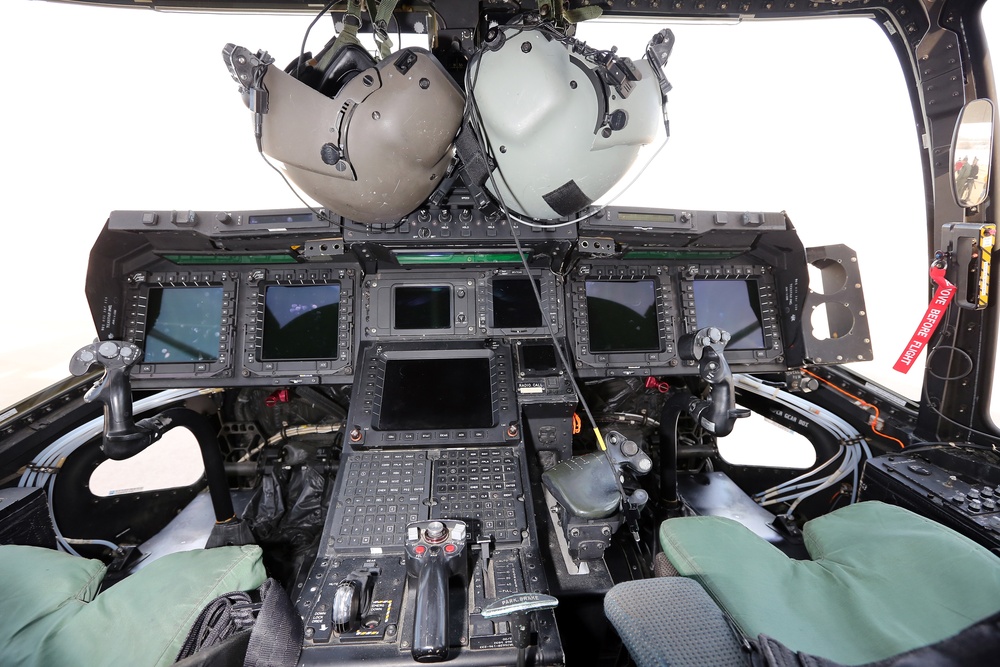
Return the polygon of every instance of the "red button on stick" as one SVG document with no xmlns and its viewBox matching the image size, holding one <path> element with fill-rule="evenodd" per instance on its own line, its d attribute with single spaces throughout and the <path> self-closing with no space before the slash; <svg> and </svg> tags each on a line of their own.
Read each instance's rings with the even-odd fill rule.
<svg viewBox="0 0 1000 667">
<path fill-rule="evenodd" d="M 417 555 L 421 555 L 426 551 L 426 547 L 422 545 L 418 545 L 414 547 L 414 551 Z"/>
<path fill-rule="evenodd" d="M 447 553 L 451 553 L 455 552 L 456 548 L 454 544 L 448 544 L 444 547 L 444 551 Z"/>
</svg>

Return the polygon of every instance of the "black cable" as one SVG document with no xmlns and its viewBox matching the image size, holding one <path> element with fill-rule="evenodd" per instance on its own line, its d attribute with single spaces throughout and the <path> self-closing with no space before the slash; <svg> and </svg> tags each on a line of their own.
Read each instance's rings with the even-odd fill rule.
<svg viewBox="0 0 1000 667">
<path fill-rule="evenodd" d="M 314 208 L 301 196 L 288 180 L 282 171 L 270 161 L 258 144 L 258 151 L 265 163 L 275 171 L 279 175 L 286 185 L 301 203 L 320 219 L 323 220 L 332 221 L 323 210 Z M 343 232 L 343 224 L 341 221 L 340 226 Z"/>
<path fill-rule="evenodd" d="M 307 40 L 312 28 L 325 13 L 330 10 L 332 6 L 338 2 L 338 0 L 330 0 L 319 12 L 309 25 L 305 31 L 301 45 L 299 57 L 296 66 L 296 71 L 295 78 L 301 80 L 302 67 L 304 59 Z"/>
<path fill-rule="evenodd" d="M 930 350 L 927 355 L 926 364 L 927 373 L 937 379 L 944 381 L 953 381 L 962 379 L 970 375 L 975 369 L 975 363 L 969 353 L 954 345 L 938 345 Z M 965 358 L 969 365 L 968 370 L 961 374 L 953 376 L 943 376 L 933 371 L 931 360 L 936 353 L 942 350 L 948 350 L 958 353 Z"/>
<path fill-rule="evenodd" d="M 961 423 L 945 415 L 933 402 L 925 387 L 922 392 L 922 397 L 926 399 L 926 403 L 929 408 L 940 417 L 951 424 L 967 431 L 970 436 L 974 434 L 995 440 L 1000 438 L 1000 435 L 979 430 Z"/>
<path fill-rule="evenodd" d="M 912 453 L 926 450 L 939 449 L 945 447 L 955 449 L 969 449 L 992 452 L 1000 455 L 1000 448 L 996 445 L 982 445 L 977 443 L 946 441 L 931 441 L 909 446 L 905 450 L 906 453 Z"/>
<path fill-rule="evenodd" d="M 599 447 L 614 472 L 616 467 L 592 412 L 577 382 L 568 360 L 549 319 L 544 317 L 546 328 L 570 384 L 591 425 Z M 508 221 L 508 225 L 522 265 L 527 273 L 533 294 L 541 312 L 545 312 L 538 286 L 531 278 L 531 271 L 514 224 L 510 219 L 509 210 L 497 186 L 493 171 L 491 169 L 489 177 L 502 212 Z M 477 63 L 475 75 L 470 83 L 468 68 L 466 73 L 467 107 L 472 114 L 472 125 L 476 131 L 487 157 L 495 162 L 495 155 L 487 137 L 479 135 L 478 128 L 481 124 L 481 115 L 475 97 L 475 88 L 482 63 Z M 616 473 L 613 478 L 620 495 L 623 512 L 627 496 L 620 475 Z"/>
</svg>

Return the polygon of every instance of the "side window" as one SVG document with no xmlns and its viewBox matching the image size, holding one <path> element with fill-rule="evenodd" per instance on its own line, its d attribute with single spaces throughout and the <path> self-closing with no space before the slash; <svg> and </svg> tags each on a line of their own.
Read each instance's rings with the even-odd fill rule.
<svg viewBox="0 0 1000 667">
<path fill-rule="evenodd" d="M 1000 58 L 1000 2 L 988 2 L 982 8 L 982 20 L 988 46 L 994 59 Z M 994 383 L 990 396 L 989 412 L 994 424 L 1000 424 L 1000 387 L 996 384 L 1000 379 L 1000 351 L 995 355 L 993 379 Z M 996 77 L 994 83 L 995 89 L 1000 90 Z M 996 301 L 1000 296 L 994 293 L 991 298 Z M 997 178 L 997 174 L 994 168 L 993 179 Z M 996 133 L 994 133 L 994 141 L 997 142 Z M 1000 100 L 993 100 L 996 105 Z M 996 76 L 994 68 L 994 77 Z"/>
<path fill-rule="evenodd" d="M 855 249 L 864 289 L 875 360 L 850 364 L 856 371 L 910 398 L 920 399 L 923 357 L 906 376 L 891 369 L 927 307 L 929 279 L 926 245 L 926 213 L 918 138 L 903 74 L 892 46 L 876 22 L 864 17 L 832 20 L 753 22 L 726 24 L 669 24 L 677 39 L 665 72 L 673 87 L 669 95 L 670 138 L 640 177 L 619 198 L 615 204 L 724 211 L 786 211 L 806 247 L 843 244 Z M 637 57 L 658 25 L 622 26 L 615 42 L 622 54 Z M 807 314 L 818 335 L 840 335 L 825 313 Z M 610 49 L 605 33 L 590 35 L 586 21 L 579 28 L 581 38 Z"/>
<path fill-rule="evenodd" d="M 737 465 L 779 467 L 786 468 L 808 468 L 816 464 L 816 453 L 810 441 L 802 435 L 775 423 L 756 413 L 752 413 L 750 417 L 738 420 L 733 437 L 719 438 L 717 443 L 720 456 L 728 463 Z"/>
<path fill-rule="evenodd" d="M 161 439 L 139 454 L 123 461 L 106 460 L 93 471 L 90 480 L 90 490 L 95 495 L 103 497 L 192 486 L 205 472 L 197 440 L 189 430 L 184 428 L 176 428 L 164 434 Z"/>
</svg>

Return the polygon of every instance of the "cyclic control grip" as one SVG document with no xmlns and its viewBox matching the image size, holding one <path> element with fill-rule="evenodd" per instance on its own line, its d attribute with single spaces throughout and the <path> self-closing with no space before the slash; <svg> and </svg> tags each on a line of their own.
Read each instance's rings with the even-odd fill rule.
<svg viewBox="0 0 1000 667">
<path fill-rule="evenodd" d="M 411 654 L 417 662 L 436 662 L 446 660 L 448 656 L 448 579 L 462 571 L 466 564 L 465 542 L 467 530 L 465 522 L 454 520 L 435 520 L 408 524 L 405 542 L 407 573 L 417 579 L 414 618 L 414 636 Z"/>
<path fill-rule="evenodd" d="M 157 437 L 149 429 L 135 423 L 133 418 L 131 388 L 129 377 L 132 368 L 142 357 L 142 350 L 133 343 L 113 340 L 101 341 L 97 340 L 76 352 L 70 360 L 69 369 L 74 376 L 82 376 L 96 365 L 104 369 L 104 374 L 85 395 L 86 402 L 98 401 L 104 405 L 105 422 L 102 449 L 110 459 L 122 460 L 133 456 L 152 444 Z"/>
</svg>

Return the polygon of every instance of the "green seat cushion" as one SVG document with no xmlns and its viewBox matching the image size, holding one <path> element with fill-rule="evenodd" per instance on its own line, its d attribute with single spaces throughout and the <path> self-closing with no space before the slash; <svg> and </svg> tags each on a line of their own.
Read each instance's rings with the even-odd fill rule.
<svg viewBox="0 0 1000 667">
<path fill-rule="evenodd" d="M 1000 558 L 948 528 L 903 509 L 877 502 L 861 502 L 808 522 L 802 532 L 812 560 L 794 561 L 735 521 L 719 517 L 689 517 L 669 519 L 660 526 L 660 542 L 667 557 L 681 575 L 697 579 L 749 638 L 765 633 L 794 649 L 851 665 L 878 660 L 942 640 L 1000 610 Z"/>
<path fill-rule="evenodd" d="M 102 563 L 43 548 L 7 545 L 0 547 L 0 664 L 34 665 L 129 665 L 135 667 L 172 664 L 199 612 L 213 599 L 227 592 L 256 589 L 266 579 L 259 546 L 228 547 L 175 553 L 160 558 L 104 592 L 96 594 L 106 570 Z"/>
</svg>

